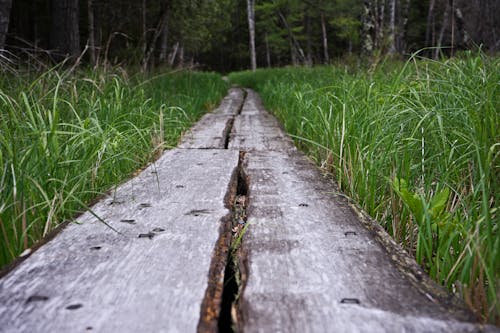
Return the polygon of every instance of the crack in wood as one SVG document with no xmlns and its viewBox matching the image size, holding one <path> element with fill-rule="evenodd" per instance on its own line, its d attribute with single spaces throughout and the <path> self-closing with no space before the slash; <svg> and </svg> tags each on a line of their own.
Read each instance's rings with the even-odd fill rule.
<svg viewBox="0 0 500 333">
<path fill-rule="evenodd" d="M 246 228 L 246 210 L 247 202 L 248 180 L 243 170 L 244 152 L 240 152 L 240 156 L 237 168 L 234 170 L 225 200 L 225 206 L 232 211 L 222 219 L 219 239 L 216 244 L 209 273 L 209 282 L 201 308 L 201 314 L 197 332 L 235 332 L 240 325 L 240 312 L 238 308 L 238 301 L 246 280 L 243 252 L 240 245 Z"/>
<path fill-rule="evenodd" d="M 243 97 L 240 104 L 238 106 L 237 113 L 236 111 L 235 116 L 231 117 L 227 122 L 223 132 L 224 144 L 224 149 L 228 149 L 231 138 L 231 134 L 233 129 L 235 118 L 241 115 L 242 110 L 247 98 L 248 94 L 246 90 L 242 90 L 243 92 Z"/>
</svg>

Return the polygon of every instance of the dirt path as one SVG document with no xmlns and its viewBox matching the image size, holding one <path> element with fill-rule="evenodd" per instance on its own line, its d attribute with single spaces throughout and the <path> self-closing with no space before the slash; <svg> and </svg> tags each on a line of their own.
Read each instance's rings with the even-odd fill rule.
<svg viewBox="0 0 500 333">
<path fill-rule="evenodd" d="M 164 332 L 227 331 L 232 327 L 248 332 L 497 332 L 497 328 L 475 325 L 468 312 L 444 290 L 433 283 L 383 230 L 356 210 L 342 195 L 333 192 L 334 186 L 296 149 L 275 118 L 265 111 L 258 96 L 251 90 L 231 89 L 219 108 L 203 117 L 184 137 L 178 148 L 167 152 L 138 176 L 123 184 L 78 219 L 79 224 L 71 224 L 54 239 L 42 247 L 0 281 L 0 332 Z M 96 216 L 107 222 L 116 232 L 104 225 Z"/>
</svg>

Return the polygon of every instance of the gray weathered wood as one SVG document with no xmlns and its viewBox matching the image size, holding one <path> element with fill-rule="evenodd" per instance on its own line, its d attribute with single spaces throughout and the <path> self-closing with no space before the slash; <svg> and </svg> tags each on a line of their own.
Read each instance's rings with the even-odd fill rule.
<svg viewBox="0 0 500 333">
<path fill-rule="evenodd" d="M 208 282 L 208 274 L 215 245 L 218 239 L 221 220 L 230 213 L 223 203 L 234 170 L 238 164 L 238 152 L 225 150 L 174 150 L 166 153 L 155 164 L 148 167 L 137 177 L 120 186 L 117 191 L 94 206 L 92 210 L 120 233 L 114 232 L 88 212 L 78 218 L 79 224 L 71 224 L 53 240 L 38 250 L 0 282 L 0 332 L 83 332 L 91 329 L 96 332 L 195 332 L 199 320 L 201 307 Z M 140 238 L 140 234 L 153 236 Z"/>
<path fill-rule="evenodd" d="M 239 111 L 244 98 L 244 93 L 242 89 L 232 88 L 223 100 L 220 106 L 212 112 L 206 114 L 182 137 L 179 148 L 204 149 L 210 148 L 225 149 L 226 141 L 234 119 L 236 115 Z"/>
<path fill-rule="evenodd" d="M 411 281 L 412 272 L 399 271 L 387 250 L 382 247 L 371 232 L 364 227 L 345 200 L 331 193 L 332 187 L 300 153 L 260 152 L 247 153 L 245 171 L 250 183 L 247 214 L 249 226 L 245 235 L 244 245 L 247 281 L 240 299 L 244 332 L 478 332 L 478 326 L 467 321 L 471 320 L 463 310 L 431 300 L 434 294 L 433 290 L 423 283 Z"/>
<path fill-rule="evenodd" d="M 276 118 L 265 111 L 260 98 L 253 90 L 247 90 L 247 96 L 240 115 L 235 118 L 228 147 L 231 149 L 237 149 L 245 151 L 257 150 L 272 151 L 296 150 L 291 139 L 285 134 Z"/>
</svg>

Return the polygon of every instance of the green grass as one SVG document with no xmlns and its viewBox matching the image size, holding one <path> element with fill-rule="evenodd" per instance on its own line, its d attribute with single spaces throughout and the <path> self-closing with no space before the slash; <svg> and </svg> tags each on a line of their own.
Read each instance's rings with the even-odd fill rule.
<svg viewBox="0 0 500 333">
<path fill-rule="evenodd" d="M 182 132 L 222 98 L 228 87 L 217 74 L 184 72 L 165 74 L 154 77 L 135 76 L 130 79 L 126 72 L 118 69 L 112 72 L 94 71 L 70 73 L 57 68 L 36 76 L 20 73 L 16 76 L 3 74 L 0 81 L 0 267 L 8 263 L 59 224 L 85 209 L 86 205 L 104 192 L 132 175 L 134 171 L 158 157 L 163 149 L 175 146 Z"/>
<path fill-rule="evenodd" d="M 388 232 L 438 281 L 463 297 L 472 310 L 484 319 L 500 323 L 500 238 L 499 234 L 500 174 L 500 59 L 470 55 L 441 62 L 413 59 L 405 63 L 386 63 L 371 71 L 338 67 L 290 68 L 234 73 L 230 76 L 231 82 L 254 88 L 260 92 L 266 106 L 275 113 L 300 147 L 327 171 L 333 174 L 342 190 L 385 227 Z"/>
</svg>

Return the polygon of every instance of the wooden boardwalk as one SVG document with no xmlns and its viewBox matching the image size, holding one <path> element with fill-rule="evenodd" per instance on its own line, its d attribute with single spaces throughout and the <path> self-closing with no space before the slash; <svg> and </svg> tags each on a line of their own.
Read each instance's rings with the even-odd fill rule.
<svg viewBox="0 0 500 333">
<path fill-rule="evenodd" d="M 71 224 L 0 280 L 0 332 L 209 332 L 234 330 L 248 332 L 500 332 L 496 327 L 478 325 L 460 303 L 430 279 L 406 253 L 376 224 L 350 204 L 304 155 L 298 152 L 275 118 L 265 111 L 258 96 L 252 90 L 232 89 L 218 108 L 205 116 L 184 136 L 179 148 L 165 152 L 160 159 L 146 168 L 139 176 L 124 183 Z"/>
</svg>

